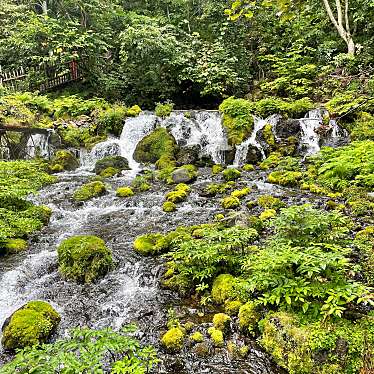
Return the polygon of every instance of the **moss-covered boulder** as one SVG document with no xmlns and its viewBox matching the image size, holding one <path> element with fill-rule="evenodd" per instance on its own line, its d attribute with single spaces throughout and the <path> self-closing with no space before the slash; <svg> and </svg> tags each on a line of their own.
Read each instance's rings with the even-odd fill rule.
<svg viewBox="0 0 374 374">
<path fill-rule="evenodd" d="M 241 177 L 241 173 L 238 169 L 232 168 L 228 168 L 223 171 L 223 176 L 226 181 L 234 181 L 240 178 Z"/>
<path fill-rule="evenodd" d="M 211 293 L 212 299 L 215 303 L 219 304 L 223 304 L 224 302 L 230 298 L 231 294 L 234 289 L 235 279 L 231 274 L 222 274 L 218 276 L 214 280 Z"/>
<path fill-rule="evenodd" d="M 109 168 L 112 168 L 117 170 L 118 172 L 124 170 L 128 170 L 129 168 L 128 162 L 127 159 L 121 156 L 108 156 L 96 162 L 94 170 L 96 174 L 100 174 L 105 170 Z"/>
<path fill-rule="evenodd" d="M 184 338 L 184 332 L 181 328 L 177 327 L 174 327 L 167 331 L 162 337 L 161 341 L 164 347 L 169 350 L 172 351 L 179 351 L 183 348 Z"/>
<path fill-rule="evenodd" d="M 196 167 L 192 165 L 185 165 L 172 171 L 171 176 L 171 178 L 172 182 L 177 184 L 182 183 L 191 183 L 197 179 L 198 173 Z"/>
<path fill-rule="evenodd" d="M 5 349 L 10 350 L 21 349 L 30 346 L 32 346 L 46 342 L 56 328 L 61 318 L 51 305 L 43 301 L 31 301 L 13 313 L 11 317 L 7 319 L 3 326 L 2 344 Z"/>
<path fill-rule="evenodd" d="M 119 187 L 116 191 L 116 196 L 119 197 L 129 197 L 134 196 L 134 192 L 132 188 L 128 187 Z"/>
<path fill-rule="evenodd" d="M 111 251 L 107 248 L 105 242 L 101 239 L 95 236 L 74 236 L 63 241 L 57 249 L 58 256 L 59 270 L 67 279 L 73 280 L 79 283 L 90 283 L 103 276 L 112 268 L 113 264 Z"/>
<path fill-rule="evenodd" d="M 223 347 L 224 345 L 224 338 L 223 333 L 221 330 L 217 329 L 214 327 L 210 327 L 208 330 L 208 332 L 211 338 L 212 342 L 215 347 Z"/>
<path fill-rule="evenodd" d="M 229 197 L 225 197 L 222 201 L 222 207 L 225 209 L 234 209 L 239 207 L 240 206 L 240 202 L 239 198 L 231 196 L 227 196 Z"/>
<path fill-rule="evenodd" d="M 79 201 L 85 201 L 95 197 L 101 196 L 106 193 L 106 188 L 104 183 L 100 181 L 94 181 L 83 185 L 76 190 L 73 195 L 74 200 Z"/>
<path fill-rule="evenodd" d="M 119 173 L 121 171 L 113 167 L 108 167 L 100 172 L 100 177 L 105 178 L 109 178 L 113 177 Z"/>
<path fill-rule="evenodd" d="M 27 241 L 17 238 L 19 239 L 8 239 L 5 243 L 5 249 L 7 253 L 12 254 L 24 251 L 28 248 L 28 244 Z"/>
<path fill-rule="evenodd" d="M 246 332 L 253 333 L 253 332 L 257 326 L 257 324 L 260 319 L 260 314 L 257 312 L 255 304 L 250 301 L 240 307 L 238 316 L 239 318 L 239 325 L 242 330 Z"/>
<path fill-rule="evenodd" d="M 75 170 L 79 166 L 79 162 L 75 156 L 69 151 L 64 150 L 60 150 L 55 153 L 55 154 L 50 163 L 50 167 L 51 171 L 55 172 L 59 172 L 64 170 L 69 171 Z"/>
<path fill-rule="evenodd" d="M 173 212 L 177 210 L 177 208 L 176 204 L 170 201 L 166 201 L 165 203 L 164 201 L 162 208 L 164 212 L 168 213 Z"/>
<path fill-rule="evenodd" d="M 162 128 L 158 128 L 150 134 L 143 138 L 138 144 L 135 150 L 134 154 L 134 158 L 137 162 L 144 163 L 151 163 L 155 164 L 161 158 L 170 160 L 174 160 L 176 152 L 178 147 L 174 138 L 166 129 Z"/>
<path fill-rule="evenodd" d="M 150 233 L 152 234 L 147 234 L 139 236 L 138 236 L 134 242 L 134 247 L 135 251 L 143 255 L 150 255 L 155 254 L 159 252 L 160 248 L 157 243 L 163 238 L 163 235 L 158 233 Z"/>
</svg>

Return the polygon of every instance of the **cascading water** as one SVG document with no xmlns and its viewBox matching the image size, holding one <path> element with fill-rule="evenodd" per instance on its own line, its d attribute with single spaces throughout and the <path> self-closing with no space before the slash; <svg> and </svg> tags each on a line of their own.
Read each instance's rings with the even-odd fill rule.
<svg viewBox="0 0 374 374">
<path fill-rule="evenodd" d="M 49 158 L 50 154 L 50 146 L 49 142 L 51 133 L 49 132 L 46 134 L 30 134 L 30 135 L 27 142 L 26 148 L 26 152 L 27 158 L 33 158 L 37 156 L 45 158 Z"/>
<path fill-rule="evenodd" d="M 249 146 L 251 145 L 257 148 L 261 153 L 262 159 L 266 158 L 265 152 L 261 144 L 257 141 L 257 136 L 260 130 L 262 130 L 265 126 L 267 124 L 275 125 L 278 120 L 280 116 L 274 115 L 264 119 L 254 116 L 254 128 L 250 137 L 241 144 L 237 146 L 236 151 L 234 163 L 235 166 L 239 166 L 245 163 L 248 152 Z"/>
<path fill-rule="evenodd" d="M 300 149 L 306 150 L 303 152 L 305 156 L 312 155 L 320 151 L 320 137 L 317 131 L 323 122 L 323 113 L 321 109 L 315 109 L 308 112 L 305 117 L 299 120 L 302 132 L 302 136 L 300 142 Z"/>
<path fill-rule="evenodd" d="M 192 113 L 191 118 L 187 118 L 184 112 L 173 112 L 170 117 L 161 122 L 161 126 L 168 128 L 178 143 L 189 146 L 192 145 L 200 145 L 202 150 L 200 155 L 210 156 L 214 162 L 223 164 L 225 161 L 224 156 L 224 152 L 229 148 L 226 134 L 222 125 L 222 121 L 221 114 L 217 111 L 196 111 Z"/>
</svg>

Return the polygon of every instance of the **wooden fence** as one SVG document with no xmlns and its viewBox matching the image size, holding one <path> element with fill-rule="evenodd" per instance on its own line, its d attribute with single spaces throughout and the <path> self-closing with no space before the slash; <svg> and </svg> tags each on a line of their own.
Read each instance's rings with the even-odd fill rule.
<svg viewBox="0 0 374 374">
<path fill-rule="evenodd" d="M 36 90 L 43 92 L 48 91 L 60 86 L 66 85 L 72 82 L 78 81 L 83 79 L 83 70 L 81 66 L 78 62 L 73 60 L 67 63 L 56 65 L 49 65 L 45 64 L 27 69 L 21 66 L 21 67 L 11 70 L 3 71 L 0 65 L 0 86 L 12 91 L 21 90 L 29 90 L 27 89 Z"/>
</svg>

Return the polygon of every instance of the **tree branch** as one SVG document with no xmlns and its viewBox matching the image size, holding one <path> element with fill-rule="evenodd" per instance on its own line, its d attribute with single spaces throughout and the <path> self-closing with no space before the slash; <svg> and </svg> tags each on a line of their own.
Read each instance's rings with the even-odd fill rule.
<svg viewBox="0 0 374 374">
<path fill-rule="evenodd" d="M 346 30 L 349 35 L 351 35 L 349 22 L 349 18 L 348 14 L 349 10 L 349 0 L 345 0 L 345 22 Z"/>
<path fill-rule="evenodd" d="M 346 43 L 348 43 L 347 36 L 345 31 L 341 24 L 340 26 L 335 18 L 329 3 L 328 0 L 323 0 L 324 5 L 330 19 L 333 24 L 337 30 L 339 34 L 343 39 Z"/>
</svg>

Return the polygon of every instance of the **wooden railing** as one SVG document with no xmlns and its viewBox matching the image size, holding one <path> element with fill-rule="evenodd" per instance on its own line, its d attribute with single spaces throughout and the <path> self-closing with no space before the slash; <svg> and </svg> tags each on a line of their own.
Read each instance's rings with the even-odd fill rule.
<svg viewBox="0 0 374 374">
<path fill-rule="evenodd" d="M 83 70 L 78 62 L 73 60 L 67 63 L 56 65 L 49 65 L 45 64 L 27 69 L 21 66 L 20 68 L 4 71 L 3 71 L 0 65 L 0 86 L 12 91 L 23 90 L 36 90 L 43 92 L 51 90 L 57 87 L 65 85 L 83 79 Z"/>
</svg>

